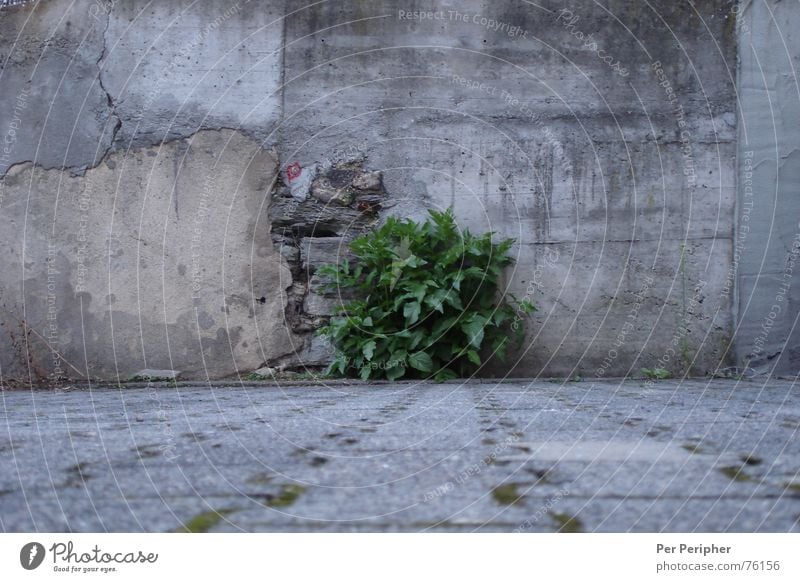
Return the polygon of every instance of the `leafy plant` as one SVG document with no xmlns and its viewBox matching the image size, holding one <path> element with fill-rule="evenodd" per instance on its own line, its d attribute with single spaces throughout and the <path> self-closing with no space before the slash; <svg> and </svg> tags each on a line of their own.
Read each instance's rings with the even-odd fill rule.
<svg viewBox="0 0 800 582">
<path fill-rule="evenodd" d="M 498 282 L 503 270 L 514 262 L 508 252 L 514 241 L 510 238 L 494 244 L 491 232 L 478 236 L 457 227 L 452 210 L 443 212 L 429 211 L 429 218 L 423 223 L 389 217 L 385 224 L 353 241 L 350 247 L 355 260 L 321 267 L 318 273 L 327 278 L 329 288 L 358 297 L 343 306 L 320 333 L 331 341 L 337 352 L 329 373 L 370 378 L 434 377 L 438 381 L 471 375 L 493 354 L 504 360 L 510 341 L 521 342 L 524 332 L 518 321 L 536 309 L 527 299 L 518 302 L 510 295 L 510 302 L 499 296 Z"/>
<path fill-rule="evenodd" d="M 661 380 L 671 378 L 671 374 L 666 368 L 658 367 L 653 369 L 647 368 L 642 368 L 641 372 L 645 378 L 653 380 Z"/>
</svg>

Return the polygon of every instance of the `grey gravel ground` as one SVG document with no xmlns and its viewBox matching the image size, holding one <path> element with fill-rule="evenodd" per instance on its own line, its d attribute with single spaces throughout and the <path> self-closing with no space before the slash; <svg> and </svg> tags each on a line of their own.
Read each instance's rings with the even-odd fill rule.
<svg viewBox="0 0 800 582">
<path fill-rule="evenodd" d="M 800 388 L 789 381 L 662 381 L 648 386 L 641 382 L 546 382 L 298 386 L 160 386 L 0 393 L 0 531 L 35 531 L 275 531 L 673 531 L 800 531 Z"/>
</svg>

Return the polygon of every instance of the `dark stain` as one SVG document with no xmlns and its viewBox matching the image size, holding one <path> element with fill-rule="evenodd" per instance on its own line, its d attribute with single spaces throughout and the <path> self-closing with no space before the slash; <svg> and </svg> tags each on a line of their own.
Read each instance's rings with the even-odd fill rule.
<svg viewBox="0 0 800 582">
<path fill-rule="evenodd" d="M 754 455 L 749 454 L 740 454 L 739 457 L 745 465 L 754 466 L 759 465 L 763 463 L 762 459 Z"/>
<path fill-rule="evenodd" d="M 314 456 L 310 461 L 310 465 L 316 467 L 321 466 L 327 463 L 329 459 L 322 457 L 318 456 Z"/>
<path fill-rule="evenodd" d="M 526 471 L 536 477 L 537 479 L 535 484 L 551 484 L 550 478 L 551 470 L 547 469 L 547 470 L 532 468 L 527 468 Z"/>
<path fill-rule="evenodd" d="M 64 484 L 65 487 L 76 487 L 83 486 L 92 476 L 87 472 L 90 464 L 87 462 L 81 462 L 66 469 L 67 476 L 67 480 Z"/>
<path fill-rule="evenodd" d="M 161 452 L 157 449 L 157 445 L 142 445 L 137 447 L 132 451 L 136 452 L 140 459 L 151 458 L 160 456 Z"/>
</svg>

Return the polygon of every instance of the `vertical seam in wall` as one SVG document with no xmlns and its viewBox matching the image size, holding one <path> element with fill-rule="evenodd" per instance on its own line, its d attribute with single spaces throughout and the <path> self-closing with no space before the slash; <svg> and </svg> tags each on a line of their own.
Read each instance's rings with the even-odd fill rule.
<svg viewBox="0 0 800 582">
<path fill-rule="evenodd" d="M 285 114 L 285 93 L 286 71 L 287 24 L 288 0 L 284 0 L 283 5 L 281 40 L 280 71 L 280 85 L 279 89 L 280 93 L 279 103 L 278 130 L 276 133 L 277 145 L 275 149 L 278 174 L 280 177 L 281 167 L 281 157 L 283 138 Z"/>
<path fill-rule="evenodd" d="M 742 138 L 742 127 L 744 123 L 744 111 L 740 97 L 734 101 L 737 108 L 736 148 L 735 153 L 734 192 L 733 238 L 731 243 L 732 261 L 735 261 L 736 251 L 739 238 L 739 216 L 741 201 L 740 181 Z M 737 332 L 740 318 L 739 307 L 740 296 L 739 287 L 741 268 L 741 255 L 738 261 L 734 262 L 735 270 L 731 283 L 732 291 L 731 301 L 732 321 L 732 341 L 728 348 L 733 356 L 734 366 L 739 367 L 739 347 L 740 341 Z M 739 18 L 745 19 L 745 12 L 749 9 L 751 4 L 749 0 L 737 0 L 740 8 L 736 16 L 735 28 L 736 50 L 736 86 L 734 90 L 737 95 L 741 87 L 741 75 L 742 49 L 741 28 Z"/>
</svg>

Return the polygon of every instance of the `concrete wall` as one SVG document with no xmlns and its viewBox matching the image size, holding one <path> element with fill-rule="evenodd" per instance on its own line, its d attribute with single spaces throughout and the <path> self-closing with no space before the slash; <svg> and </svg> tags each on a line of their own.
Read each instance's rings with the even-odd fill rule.
<svg viewBox="0 0 800 582">
<path fill-rule="evenodd" d="M 462 224 L 518 238 L 516 267 L 508 286 L 518 296 L 528 295 L 540 308 L 531 322 L 527 348 L 510 374 L 622 375 L 644 366 L 705 373 L 724 363 L 732 332 L 731 297 L 722 291 L 731 256 L 735 190 L 736 126 L 734 89 L 736 42 L 730 1 L 701 2 L 696 9 L 684 2 L 546 2 L 529 3 L 470 0 L 457 2 L 325 2 L 305 10 L 303 2 L 288 2 L 285 107 L 280 158 L 310 164 L 338 150 L 364 151 L 370 168 L 382 170 L 387 191 L 398 203 L 391 212 L 422 218 L 426 208 L 454 206 Z"/>
<path fill-rule="evenodd" d="M 508 289 L 540 306 L 530 323 L 528 343 L 511 367 L 494 369 L 494 374 L 616 376 L 647 366 L 707 374 L 731 363 L 735 285 L 728 280 L 733 262 L 736 189 L 736 3 L 727 0 L 630 2 L 404 1 L 327 1 L 310 5 L 292 0 L 128 2 L 51 0 L 32 6 L 5 8 L 0 14 L 0 132 L 16 127 L 9 154 L 0 159 L 3 222 L 2 371 L 4 377 L 46 377 L 53 373 L 53 348 L 84 375 L 114 378 L 147 366 L 185 370 L 185 377 L 219 377 L 304 352 L 311 342 L 284 329 L 283 311 L 292 274 L 269 241 L 267 212 L 278 165 L 326 166 L 359 157 L 365 170 L 381 171 L 390 213 L 421 218 L 427 208 L 454 206 L 463 225 L 517 238 L 517 268 L 508 276 Z M 88 233 L 93 254 L 85 291 L 77 289 L 81 192 L 92 191 Z M 57 336 L 49 346 L 42 341 L 48 321 L 48 267 L 58 264 Z M 205 240 L 202 261 L 192 253 L 193 224 L 203 204 L 216 204 L 201 222 Z M 188 300 L 200 264 L 205 296 Z M 55 237 L 56 259 L 46 245 Z"/>
<path fill-rule="evenodd" d="M 774 0 L 743 2 L 737 31 L 740 45 L 739 94 L 741 105 L 740 126 L 738 212 L 735 264 L 738 300 L 737 342 L 736 351 L 739 367 L 751 367 L 757 373 L 796 374 L 800 368 L 800 329 L 797 324 L 800 311 L 800 288 L 794 281 L 800 269 L 800 117 L 800 10 L 797 3 Z"/>
<path fill-rule="evenodd" d="M 288 272 L 274 251 L 267 224 L 259 219 L 267 209 L 279 164 L 269 138 L 281 117 L 282 4 L 274 2 L 122 2 L 57 0 L 4 9 L 0 14 L 0 127 L 4 140 L 0 161 L 0 310 L 0 364 L 3 378 L 42 381 L 56 377 L 126 379 L 143 368 L 180 370 L 185 378 L 217 378 L 252 369 L 293 349 L 282 322 Z"/>
</svg>

